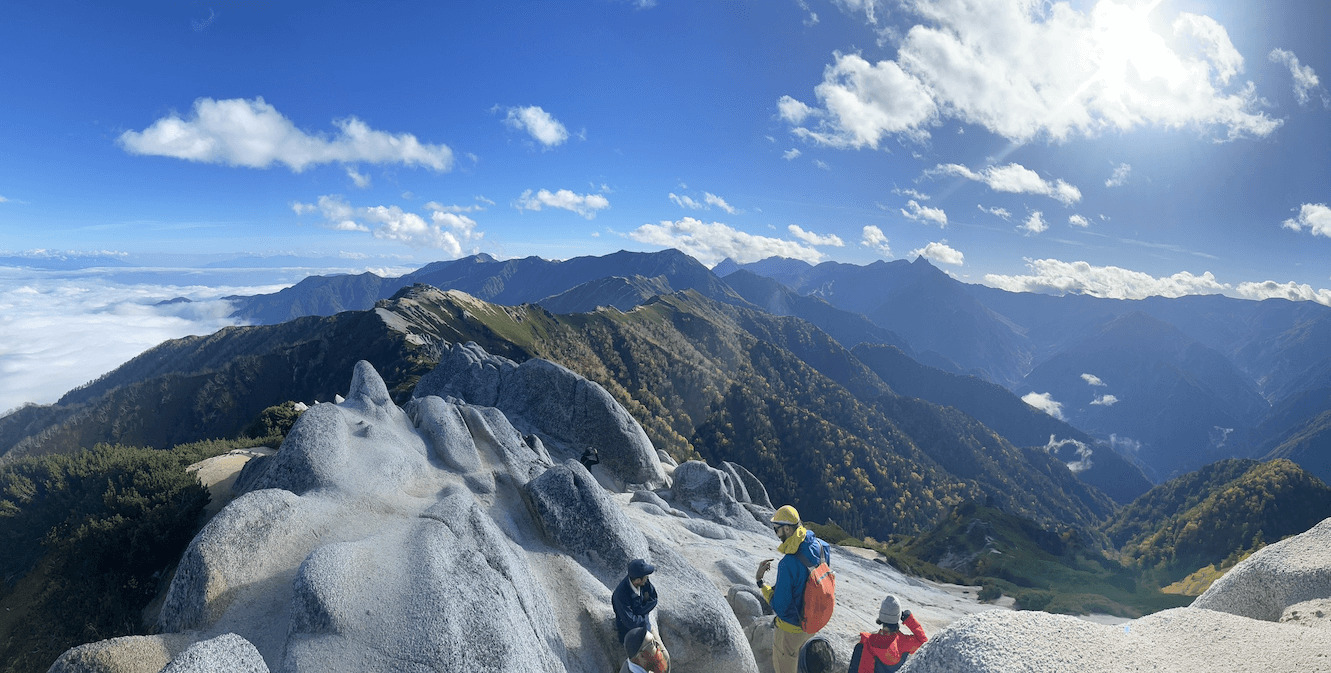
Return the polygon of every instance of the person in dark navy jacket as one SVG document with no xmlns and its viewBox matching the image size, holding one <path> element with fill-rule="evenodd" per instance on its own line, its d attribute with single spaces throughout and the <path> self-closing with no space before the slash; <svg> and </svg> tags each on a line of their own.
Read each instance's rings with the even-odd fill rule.
<svg viewBox="0 0 1331 673">
<path fill-rule="evenodd" d="M 651 630 L 650 613 L 656 608 L 658 601 L 657 591 L 648 577 L 655 571 L 655 567 L 643 559 L 634 559 L 629 563 L 627 574 L 612 593 L 612 605 L 615 616 L 618 637 L 621 641 L 630 630 L 641 627 Z"/>
</svg>

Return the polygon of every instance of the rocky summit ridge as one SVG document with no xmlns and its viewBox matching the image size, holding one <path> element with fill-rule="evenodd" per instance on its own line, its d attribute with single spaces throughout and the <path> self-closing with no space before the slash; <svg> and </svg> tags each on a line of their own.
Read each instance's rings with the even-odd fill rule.
<svg viewBox="0 0 1331 673">
<path fill-rule="evenodd" d="M 520 365 L 470 344 L 451 346 L 405 406 L 394 404 L 380 375 L 363 360 L 355 366 L 348 395 L 338 404 L 318 404 L 304 412 L 276 454 L 251 460 L 232 487 L 239 495 L 204 527 L 182 557 L 158 617 L 158 634 L 113 639 L 72 648 L 51 667 L 52 673 L 252 671 L 616 671 L 623 657 L 612 621 L 609 596 L 631 558 L 650 558 L 661 602 L 653 618 L 679 673 L 770 671 L 771 614 L 756 597 L 751 577 L 759 559 L 775 555 L 776 540 L 765 525 L 772 505 L 761 482 L 738 464 L 675 463 L 653 449 L 640 425 L 599 386 L 554 363 L 533 359 Z M 832 562 L 839 576 L 838 609 L 826 632 L 845 661 L 858 631 L 871 628 L 882 595 L 894 592 L 919 615 L 932 639 L 906 671 L 1221 670 L 1331 671 L 1331 620 L 1315 618 L 1331 599 L 1331 518 L 1303 535 L 1272 545 L 1243 562 L 1191 606 L 1108 627 L 1064 616 L 1002 610 L 839 549 Z M 576 459 L 591 447 L 602 461 L 588 470 Z"/>
</svg>

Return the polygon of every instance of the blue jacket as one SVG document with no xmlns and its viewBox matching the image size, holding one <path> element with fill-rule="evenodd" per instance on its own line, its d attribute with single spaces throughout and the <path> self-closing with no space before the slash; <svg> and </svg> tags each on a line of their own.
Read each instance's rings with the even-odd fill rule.
<svg viewBox="0 0 1331 673">
<path fill-rule="evenodd" d="M 801 625 L 803 614 L 803 596 L 810 571 L 798 557 L 802 556 L 815 566 L 822 561 L 826 553 L 830 568 L 830 546 L 824 541 L 816 537 L 814 533 L 800 527 L 804 532 L 804 540 L 800 542 L 794 553 L 786 553 L 778 562 L 776 579 L 769 602 L 777 617 L 787 624 L 797 628 Z"/>
<path fill-rule="evenodd" d="M 619 584 L 612 594 L 612 605 L 615 615 L 619 641 L 623 641 L 625 635 L 634 628 L 641 627 L 651 629 L 649 614 L 658 605 L 657 593 L 649 578 L 644 584 L 641 592 L 632 586 L 630 578 L 626 576 Z"/>
</svg>

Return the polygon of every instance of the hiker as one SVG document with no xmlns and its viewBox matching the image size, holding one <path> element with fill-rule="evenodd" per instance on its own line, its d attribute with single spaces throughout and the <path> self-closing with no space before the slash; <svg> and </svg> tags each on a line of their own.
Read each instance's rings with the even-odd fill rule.
<svg viewBox="0 0 1331 673">
<path fill-rule="evenodd" d="M 909 654 L 916 652 L 928 639 L 918 621 L 909 610 L 901 611 L 898 599 L 890 594 L 882 602 L 877 622 L 881 627 L 876 633 L 860 633 L 860 642 L 854 647 L 848 673 L 894 673 L 903 665 Z M 899 630 L 903 623 L 910 631 L 910 635 L 904 634 Z"/>
<path fill-rule="evenodd" d="M 590 468 L 600 462 L 599 453 L 594 447 L 586 448 L 579 459 L 579 460 L 586 469 L 590 470 Z"/>
<path fill-rule="evenodd" d="M 628 632 L 623 641 L 628 658 L 620 668 L 618 673 L 667 673 L 670 669 L 670 657 L 668 651 L 656 636 L 649 630 L 643 627 L 637 627 Z"/>
<path fill-rule="evenodd" d="M 829 640 L 820 634 L 812 637 L 801 646 L 798 661 L 797 673 L 839 673 L 836 655 Z"/>
<path fill-rule="evenodd" d="M 830 561 L 830 545 L 802 526 L 797 509 L 785 504 L 772 517 L 771 522 L 781 542 L 777 549 L 784 554 L 777 566 L 776 584 L 770 587 L 765 584 L 764 578 L 774 559 L 762 560 L 757 569 L 757 585 L 775 613 L 772 660 L 775 673 L 796 673 L 800 648 L 812 635 L 804 630 L 804 594 L 811 567 L 823 561 Z"/>
<path fill-rule="evenodd" d="M 612 606 L 614 611 L 618 637 L 622 641 L 628 632 L 637 627 L 651 629 L 650 614 L 656 607 L 658 603 L 657 593 L 648 576 L 655 571 L 655 567 L 643 559 L 634 559 L 628 565 L 627 575 L 623 578 L 612 594 Z"/>
</svg>

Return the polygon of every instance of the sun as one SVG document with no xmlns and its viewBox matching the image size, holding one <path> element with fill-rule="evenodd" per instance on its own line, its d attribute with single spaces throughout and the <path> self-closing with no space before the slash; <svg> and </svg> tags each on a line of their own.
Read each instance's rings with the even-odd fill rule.
<svg viewBox="0 0 1331 673">
<path fill-rule="evenodd" d="M 1184 76 L 1185 71 L 1177 55 L 1167 43 L 1166 38 L 1152 27 L 1150 17 L 1152 12 L 1163 0 L 1124 3 L 1111 0 L 1104 0 L 1095 7 L 1091 17 L 1093 23 L 1090 50 L 1099 63 L 1097 78 L 1105 89 L 1105 93 L 1113 97 L 1129 96 L 1144 86 L 1149 88 L 1154 85 L 1175 83 Z"/>
</svg>

